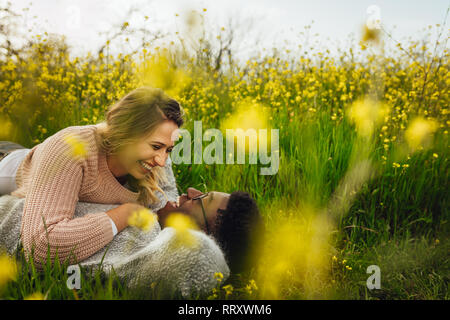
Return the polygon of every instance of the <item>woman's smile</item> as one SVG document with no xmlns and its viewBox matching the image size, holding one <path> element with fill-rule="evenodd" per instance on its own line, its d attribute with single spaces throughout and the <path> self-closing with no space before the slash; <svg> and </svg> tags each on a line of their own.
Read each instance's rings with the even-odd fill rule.
<svg viewBox="0 0 450 320">
<path fill-rule="evenodd" d="M 141 160 L 138 161 L 138 162 L 145 173 L 146 172 L 150 172 L 154 166 L 155 165 L 151 165 Z"/>
</svg>

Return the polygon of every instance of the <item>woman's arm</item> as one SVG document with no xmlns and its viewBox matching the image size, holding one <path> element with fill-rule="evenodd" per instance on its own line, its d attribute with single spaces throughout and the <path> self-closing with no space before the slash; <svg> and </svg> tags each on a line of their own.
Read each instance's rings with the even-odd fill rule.
<svg viewBox="0 0 450 320">
<path fill-rule="evenodd" d="M 33 170 L 30 185 L 25 200 L 21 228 L 23 248 L 28 254 L 33 253 L 35 263 L 38 267 L 46 261 L 48 252 L 50 256 L 50 260 L 53 261 L 57 252 L 59 261 L 63 261 L 73 255 L 77 261 L 81 261 L 99 250 L 112 240 L 113 234 L 109 216 L 105 211 L 73 219 L 75 208 L 83 181 L 89 177 L 85 176 L 87 159 L 73 156 L 71 146 L 64 142 L 64 134 L 56 134 L 43 142 L 42 147 L 38 148 L 33 156 L 33 161 L 37 162 Z M 113 214 L 111 218 L 124 215 Z"/>
</svg>

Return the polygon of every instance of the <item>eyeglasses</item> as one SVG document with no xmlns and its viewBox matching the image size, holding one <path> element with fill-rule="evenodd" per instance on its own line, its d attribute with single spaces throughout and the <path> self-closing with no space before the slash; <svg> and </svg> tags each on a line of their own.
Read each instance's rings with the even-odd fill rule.
<svg viewBox="0 0 450 320">
<path fill-rule="evenodd" d="M 209 226 L 206 217 L 206 213 L 204 208 L 202 199 L 208 196 L 209 195 L 209 191 L 208 193 L 203 194 L 196 197 L 194 197 L 190 200 L 200 200 L 200 202 L 202 210 L 205 223 L 206 229 L 208 234 L 210 233 Z"/>
</svg>

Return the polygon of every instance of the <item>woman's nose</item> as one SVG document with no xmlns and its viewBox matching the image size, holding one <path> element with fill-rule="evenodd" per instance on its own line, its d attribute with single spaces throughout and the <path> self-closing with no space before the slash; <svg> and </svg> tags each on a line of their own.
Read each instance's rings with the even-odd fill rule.
<svg viewBox="0 0 450 320">
<path fill-rule="evenodd" d="M 159 155 L 155 156 L 155 161 L 156 165 L 161 166 L 159 167 L 164 167 L 165 165 L 165 161 L 166 163 L 167 156 L 162 156 Z"/>
</svg>

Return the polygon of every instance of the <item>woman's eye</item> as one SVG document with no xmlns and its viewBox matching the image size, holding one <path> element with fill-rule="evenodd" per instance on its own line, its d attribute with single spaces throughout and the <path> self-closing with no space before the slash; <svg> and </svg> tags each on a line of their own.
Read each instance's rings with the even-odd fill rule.
<svg viewBox="0 0 450 320">
<path fill-rule="evenodd" d="M 173 149 L 173 148 L 170 149 L 169 150 L 168 148 L 167 153 L 171 153 Z"/>
<path fill-rule="evenodd" d="M 153 149 L 155 150 L 159 150 L 160 148 L 160 146 L 154 145 L 152 145 Z"/>
</svg>

